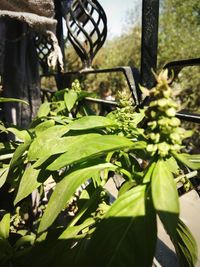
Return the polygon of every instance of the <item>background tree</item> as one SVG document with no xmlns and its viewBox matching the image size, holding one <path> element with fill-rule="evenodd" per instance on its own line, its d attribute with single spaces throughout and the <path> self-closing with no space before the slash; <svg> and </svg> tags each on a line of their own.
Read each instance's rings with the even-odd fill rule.
<svg viewBox="0 0 200 267">
<path fill-rule="evenodd" d="M 198 44 L 200 33 L 200 2 L 196 0 L 183 1 L 179 0 L 164 0 L 161 11 L 160 22 L 159 42 L 158 65 L 160 69 L 165 64 L 170 61 L 194 58 L 198 58 L 200 55 L 200 47 Z M 200 82 L 199 73 L 200 67 L 196 66 L 197 67 L 188 67 L 181 71 L 177 80 L 179 82 L 174 84 L 174 88 L 183 88 L 178 97 L 182 105 L 183 109 L 193 112 L 200 113 Z M 199 132 L 200 128 L 198 124 L 190 123 L 185 123 L 185 127 L 196 130 L 191 143 L 192 147 L 199 147 Z"/>
</svg>

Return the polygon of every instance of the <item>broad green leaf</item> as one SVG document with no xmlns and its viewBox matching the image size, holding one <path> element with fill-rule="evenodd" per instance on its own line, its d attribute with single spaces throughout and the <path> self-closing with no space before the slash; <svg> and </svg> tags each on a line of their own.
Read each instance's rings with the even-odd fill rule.
<svg viewBox="0 0 200 267">
<path fill-rule="evenodd" d="M 86 168 L 77 170 L 71 173 L 65 177 L 58 183 L 57 184 L 53 193 L 50 199 L 46 210 L 42 218 L 40 223 L 38 232 L 42 232 L 46 230 L 54 221 L 60 212 L 65 206 L 80 185 L 93 176 L 93 172 L 98 170 L 100 171 L 106 168 L 111 168 L 115 169 L 114 165 L 113 165 L 109 163 L 103 163 L 105 164 L 101 164 Z"/>
<path fill-rule="evenodd" d="M 48 115 L 50 111 L 50 104 L 52 104 L 48 102 L 44 102 L 40 107 L 38 111 L 37 116 L 37 117 L 41 118 L 39 117 L 44 117 Z"/>
<path fill-rule="evenodd" d="M 123 184 L 120 189 L 118 193 L 118 197 L 122 195 L 126 192 L 129 191 L 129 190 L 137 185 L 136 181 L 132 180 L 133 181 L 128 181 Z"/>
<path fill-rule="evenodd" d="M 28 244 L 33 245 L 33 244 L 35 240 L 35 236 L 33 235 L 25 235 L 18 239 L 14 246 L 14 247 L 16 250 L 22 246 L 24 247 L 24 246 Z"/>
<path fill-rule="evenodd" d="M 179 219 L 178 225 L 176 229 L 176 235 L 172 236 L 171 238 L 178 256 L 179 260 L 181 266 L 193 267 L 197 266 L 196 265 L 198 254 L 197 244 L 193 236 L 188 227 L 184 224 L 182 220 Z"/>
<path fill-rule="evenodd" d="M 56 125 L 52 127 L 51 127 L 44 131 L 43 130 L 42 137 L 40 137 L 44 139 L 42 140 L 49 139 L 56 137 L 60 137 L 67 133 L 69 131 L 69 127 L 66 125 Z"/>
<path fill-rule="evenodd" d="M 76 137 L 75 142 L 72 141 L 69 145 L 68 143 L 68 148 L 65 153 L 60 156 L 51 164 L 46 168 L 49 170 L 57 170 L 68 165 L 78 161 L 87 159 L 87 158 L 96 156 L 110 151 L 117 150 L 125 148 L 134 148 L 134 143 L 125 137 L 104 135 L 100 135 L 86 134 L 88 135 Z"/>
<path fill-rule="evenodd" d="M 10 169 L 12 169 L 16 167 L 20 162 L 21 164 L 22 157 L 24 154 L 28 149 L 31 143 L 31 140 L 28 141 L 18 146 L 16 150 L 15 151 L 10 163 Z"/>
<path fill-rule="evenodd" d="M 40 170 L 36 169 L 35 170 L 33 165 L 30 165 L 25 171 L 21 179 L 20 183 L 16 197 L 14 201 L 14 205 L 15 205 L 20 201 L 26 197 L 30 194 L 37 188 L 41 185 L 41 182 L 38 181 L 38 176 L 40 172 Z"/>
<path fill-rule="evenodd" d="M 10 214 L 8 213 L 6 214 L 5 214 L 0 222 L 0 239 L 7 239 L 9 237 L 10 223 Z"/>
<path fill-rule="evenodd" d="M 112 126 L 113 127 L 117 126 L 116 122 L 115 122 L 108 118 L 101 116 L 85 116 L 70 123 L 69 126 L 71 130 L 84 130 L 98 128 L 103 128 Z"/>
<path fill-rule="evenodd" d="M 154 206 L 164 226 L 168 233 L 169 234 L 173 234 L 176 228 L 178 222 L 179 210 L 179 204 L 178 195 L 175 182 L 172 174 L 168 168 L 168 166 L 164 160 L 158 160 L 152 174 L 152 197 Z"/>
<path fill-rule="evenodd" d="M 177 162 L 174 157 L 171 157 L 165 161 L 165 163 L 169 171 L 177 175 L 179 174 L 180 167 L 178 166 Z"/>
<path fill-rule="evenodd" d="M 79 233 L 80 232 L 86 228 L 94 224 L 95 224 L 96 221 L 92 218 L 88 218 L 85 222 L 79 225 L 75 226 L 71 226 L 67 227 L 59 237 L 58 239 L 62 240 L 63 239 L 68 239 L 77 238 L 77 236 Z"/>
<path fill-rule="evenodd" d="M 143 183 L 149 183 L 151 181 L 152 175 L 153 172 L 156 165 L 156 162 L 154 161 L 151 163 L 150 164 L 147 168 L 144 176 Z"/>
<path fill-rule="evenodd" d="M 64 97 L 65 104 L 66 106 L 68 111 L 70 112 L 71 110 L 74 106 L 77 100 L 78 95 L 77 94 L 75 91 L 71 90 L 67 91 L 69 92 L 65 92 Z"/>
<path fill-rule="evenodd" d="M 192 154 L 192 155 L 184 153 L 183 154 L 179 154 L 174 152 L 173 154 L 176 159 L 193 170 L 197 170 L 200 169 L 200 154 Z"/>
<path fill-rule="evenodd" d="M 30 147 L 28 154 L 28 155 L 29 160 L 35 160 L 39 158 L 41 162 L 42 162 L 49 158 L 50 156 L 66 152 L 66 151 L 70 151 L 77 142 L 79 146 L 83 146 L 83 144 L 95 136 L 98 136 L 98 134 L 85 134 L 87 135 L 74 136 L 62 137 L 64 138 L 54 137 L 44 138 L 44 134 L 35 139 Z"/>
<path fill-rule="evenodd" d="M 2 267 L 7 267 L 8 265 L 8 263 L 13 256 L 13 249 L 11 245 L 10 244 L 7 239 L 1 239 L 0 237 L 0 263 Z"/>
<path fill-rule="evenodd" d="M 8 131 L 14 134 L 17 138 L 17 139 L 26 142 L 24 141 L 29 141 L 31 138 L 30 133 L 26 130 L 19 130 L 16 128 L 7 128 Z"/>
<path fill-rule="evenodd" d="M 9 170 L 9 167 L 5 167 L 7 168 L 0 169 L 0 188 L 3 186 L 6 181 Z"/>
<path fill-rule="evenodd" d="M 155 213 L 151 204 L 147 204 L 146 191 L 146 186 L 142 185 L 143 186 L 137 186 L 120 196 L 111 207 L 106 214 L 104 219 L 100 222 L 89 243 L 88 249 L 85 254 L 90 256 L 84 261 L 82 266 L 93 267 L 91 266 L 106 267 L 139 266 L 151 267 L 155 251 L 156 241 L 157 238 L 156 219 Z"/>
<path fill-rule="evenodd" d="M 27 101 L 19 99 L 14 98 L 10 98 L 0 97 L 0 102 L 16 102 L 24 104 L 29 105 Z"/>
<path fill-rule="evenodd" d="M 43 134 L 44 131 L 51 127 L 55 125 L 55 121 L 53 120 L 48 120 L 46 121 L 45 121 L 41 123 L 35 127 L 35 132 L 37 136 L 41 134 Z"/>
<path fill-rule="evenodd" d="M 50 238 L 43 241 L 37 242 L 35 244 L 31 250 L 31 252 L 26 254 L 23 258 L 23 264 L 18 266 L 27 266 L 28 261 L 28 266 L 33 267 L 55 267 L 53 266 L 64 267 L 68 266 L 72 267 L 76 261 L 77 256 L 80 256 L 80 244 L 83 249 L 87 243 L 82 240 L 77 236 L 77 232 L 82 231 L 85 227 L 90 226 L 91 222 L 88 221 L 84 223 L 86 225 L 82 225 L 68 228 L 69 230 L 65 239 L 54 239 Z"/>
<path fill-rule="evenodd" d="M 1 123 L 0 121 L 0 132 L 7 132 L 7 128 L 2 124 Z"/>
<path fill-rule="evenodd" d="M 65 143 L 66 142 L 59 138 L 70 130 L 69 129 L 68 126 L 58 125 L 50 127 L 46 130 L 33 141 L 28 152 L 28 159 L 31 160 L 35 160 L 41 157 L 44 157 L 55 154 L 65 152 L 65 148 L 63 151 L 62 147 L 63 143 Z M 59 143 L 60 141 L 61 145 L 60 147 Z"/>
</svg>

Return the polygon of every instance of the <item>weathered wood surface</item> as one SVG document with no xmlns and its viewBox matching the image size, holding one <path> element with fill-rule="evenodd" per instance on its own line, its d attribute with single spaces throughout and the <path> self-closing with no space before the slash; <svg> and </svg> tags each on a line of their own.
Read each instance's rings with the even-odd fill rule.
<svg viewBox="0 0 200 267">
<path fill-rule="evenodd" d="M 39 68 L 38 57 L 37 55 L 33 37 L 29 31 L 27 25 L 20 22 L 14 21 L 7 21 L 6 25 L 6 29 L 4 53 L 3 76 L 3 97 L 12 97 L 22 99 L 28 102 L 29 106 L 19 103 L 7 103 L 3 105 L 2 114 L 3 120 L 7 122 L 12 124 L 17 125 L 23 128 L 28 126 L 32 119 L 36 114 L 38 108 L 41 102 L 40 97 L 40 85 Z"/>
</svg>

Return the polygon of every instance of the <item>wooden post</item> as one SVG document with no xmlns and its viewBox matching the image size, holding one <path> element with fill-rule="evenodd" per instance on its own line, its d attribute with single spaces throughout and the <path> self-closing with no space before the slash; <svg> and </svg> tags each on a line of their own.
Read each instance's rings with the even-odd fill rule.
<svg viewBox="0 0 200 267">
<path fill-rule="evenodd" d="M 3 71 L 3 97 L 12 97 L 22 99 L 28 102 L 29 106 L 19 103 L 7 103 L 3 106 L 3 110 L 4 121 L 18 126 L 24 128 L 28 126 L 32 119 L 35 115 L 41 102 L 40 97 L 40 85 L 39 68 L 38 57 L 36 52 L 36 48 L 34 42 L 33 36 L 28 32 L 29 30 L 27 25 L 17 21 L 8 20 L 6 23 L 6 37 L 4 62 Z"/>
</svg>

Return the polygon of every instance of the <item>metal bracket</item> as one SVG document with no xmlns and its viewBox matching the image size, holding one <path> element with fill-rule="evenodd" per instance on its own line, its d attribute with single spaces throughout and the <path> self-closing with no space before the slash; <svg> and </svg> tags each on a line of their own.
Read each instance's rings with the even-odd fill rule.
<svg viewBox="0 0 200 267">
<path fill-rule="evenodd" d="M 139 72 L 136 68 L 132 68 L 127 66 L 121 66 L 119 67 L 107 69 L 83 69 L 79 71 L 69 72 L 63 73 L 60 78 L 61 79 L 60 86 L 62 86 L 58 89 L 62 89 L 65 88 L 70 76 L 72 76 L 76 75 L 81 76 L 91 74 L 105 73 L 122 72 L 124 75 L 128 84 L 128 86 L 129 88 L 135 103 L 135 105 L 139 105 L 140 100 L 139 81 L 139 76 L 140 78 Z"/>
<path fill-rule="evenodd" d="M 167 63 L 164 67 L 164 69 L 169 69 L 170 72 L 174 71 L 173 72 L 173 80 L 175 79 L 183 68 L 191 66 L 200 66 L 200 58 L 191 58 L 193 59 L 188 59 L 184 60 L 174 61 Z"/>
</svg>

